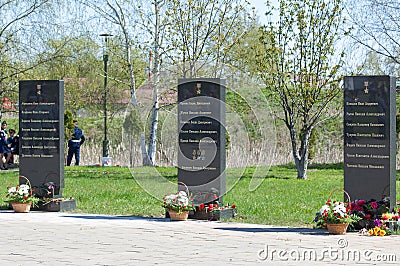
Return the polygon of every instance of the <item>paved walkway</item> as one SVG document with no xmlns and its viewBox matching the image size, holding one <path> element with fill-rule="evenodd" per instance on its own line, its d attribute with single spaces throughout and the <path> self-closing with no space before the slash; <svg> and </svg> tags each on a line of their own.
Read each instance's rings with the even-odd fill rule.
<svg viewBox="0 0 400 266">
<path fill-rule="evenodd" d="M 356 233 L 349 233 L 343 236 L 329 235 L 323 230 L 279 227 L 250 224 L 228 223 L 190 220 L 183 222 L 171 222 L 167 219 L 156 219 L 137 217 L 77 214 L 62 212 L 34 212 L 23 214 L 4 210 L 0 214 L 0 265 L 168 265 L 249 265 L 267 264 L 272 265 L 349 265 L 358 263 L 365 264 L 400 264 L 400 236 L 374 237 L 361 236 Z"/>
</svg>

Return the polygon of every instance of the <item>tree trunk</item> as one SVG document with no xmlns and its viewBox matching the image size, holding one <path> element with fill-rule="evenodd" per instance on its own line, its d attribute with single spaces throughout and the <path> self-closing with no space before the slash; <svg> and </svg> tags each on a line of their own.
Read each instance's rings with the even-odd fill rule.
<svg viewBox="0 0 400 266">
<path fill-rule="evenodd" d="M 288 126 L 290 133 L 291 140 L 292 146 L 292 152 L 294 159 L 297 171 L 297 178 L 300 179 L 306 180 L 307 178 L 308 159 L 309 139 L 311 129 L 309 129 L 305 130 L 302 136 L 301 144 L 300 146 L 300 150 L 297 149 L 297 135 L 293 126 Z"/>
<path fill-rule="evenodd" d="M 307 178 L 307 176 L 308 160 L 303 158 L 301 160 L 297 160 L 296 165 L 298 175 L 297 178 L 300 179 L 306 180 Z"/>
<path fill-rule="evenodd" d="M 149 165 L 154 166 L 156 162 L 156 151 L 157 139 L 158 119 L 158 95 L 157 86 L 158 85 L 154 84 L 154 91 L 153 100 L 152 115 L 150 131 L 150 135 L 148 149 L 148 155 Z"/>
<path fill-rule="evenodd" d="M 157 139 L 158 121 L 158 99 L 159 65 L 160 60 L 159 49 L 159 35 L 160 15 L 159 10 L 161 2 L 159 1 L 154 1 L 155 18 L 154 39 L 154 66 L 152 70 L 152 58 L 150 52 L 150 64 L 149 68 L 151 72 L 149 77 L 151 77 L 149 81 L 153 86 L 153 97 L 152 116 L 150 128 L 150 133 L 148 147 L 148 162 L 150 166 L 154 166 L 156 163 Z M 154 75 L 154 84 L 151 79 Z"/>
<path fill-rule="evenodd" d="M 309 140 L 311 132 L 311 129 L 305 129 L 303 133 L 301 137 L 302 137 L 301 141 L 301 145 L 299 153 L 300 155 L 300 159 L 297 165 L 298 179 L 301 179 L 306 180 L 307 178 L 308 159 L 309 149 Z"/>
</svg>

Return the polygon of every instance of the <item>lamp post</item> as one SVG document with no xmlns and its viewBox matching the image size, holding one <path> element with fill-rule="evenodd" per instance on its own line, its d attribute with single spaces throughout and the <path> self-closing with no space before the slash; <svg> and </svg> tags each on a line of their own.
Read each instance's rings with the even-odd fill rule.
<svg viewBox="0 0 400 266">
<path fill-rule="evenodd" d="M 114 36 L 111 34 L 103 33 L 105 34 L 100 34 L 100 36 L 105 38 L 105 43 L 103 48 L 103 52 L 104 72 L 104 97 L 103 102 L 104 122 L 104 130 L 103 151 L 103 157 L 108 157 L 109 153 L 108 152 L 108 142 L 109 142 L 107 138 L 107 72 L 108 52 L 108 37 Z"/>
</svg>

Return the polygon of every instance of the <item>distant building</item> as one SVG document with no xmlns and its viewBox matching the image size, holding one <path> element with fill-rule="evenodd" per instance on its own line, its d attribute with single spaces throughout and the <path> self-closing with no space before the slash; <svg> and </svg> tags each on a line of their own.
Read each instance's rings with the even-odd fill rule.
<svg viewBox="0 0 400 266">
<path fill-rule="evenodd" d="M 17 110 L 16 106 L 16 103 L 14 102 L 10 99 L 6 97 L 3 97 L 2 100 L 2 110 L 9 111 L 15 111 Z"/>
</svg>

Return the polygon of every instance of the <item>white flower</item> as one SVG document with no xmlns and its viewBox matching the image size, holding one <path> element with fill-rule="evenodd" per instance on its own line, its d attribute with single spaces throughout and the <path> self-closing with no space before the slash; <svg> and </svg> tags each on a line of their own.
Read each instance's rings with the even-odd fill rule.
<svg viewBox="0 0 400 266">
<path fill-rule="evenodd" d="M 15 193 L 16 191 L 16 187 L 11 187 L 8 191 L 9 194 Z"/>
<path fill-rule="evenodd" d="M 181 198 L 179 202 L 179 204 L 183 206 L 187 206 L 189 202 L 187 198 Z"/>
<path fill-rule="evenodd" d="M 321 214 L 325 212 L 325 211 L 329 212 L 330 210 L 330 206 L 326 205 L 323 205 L 320 210 L 320 212 Z"/>
<path fill-rule="evenodd" d="M 187 192 L 182 191 L 176 192 L 178 193 L 168 195 L 164 197 L 164 200 L 167 205 L 184 206 L 188 206 L 189 204 L 189 199 L 186 193 Z"/>
<path fill-rule="evenodd" d="M 169 204 L 173 204 L 177 197 L 175 194 L 172 194 L 165 197 L 165 199 L 166 203 Z"/>
<path fill-rule="evenodd" d="M 333 212 L 340 215 L 340 217 L 344 217 L 345 216 L 347 212 L 346 207 L 345 207 L 343 202 L 336 202 L 334 205 Z"/>
<path fill-rule="evenodd" d="M 29 186 L 25 184 L 21 184 L 20 187 L 20 189 L 28 190 L 31 188 Z"/>
<path fill-rule="evenodd" d="M 179 191 L 178 195 L 181 197 L 187 197 L 187 195 L 185 191 Z"/>
</svg>

